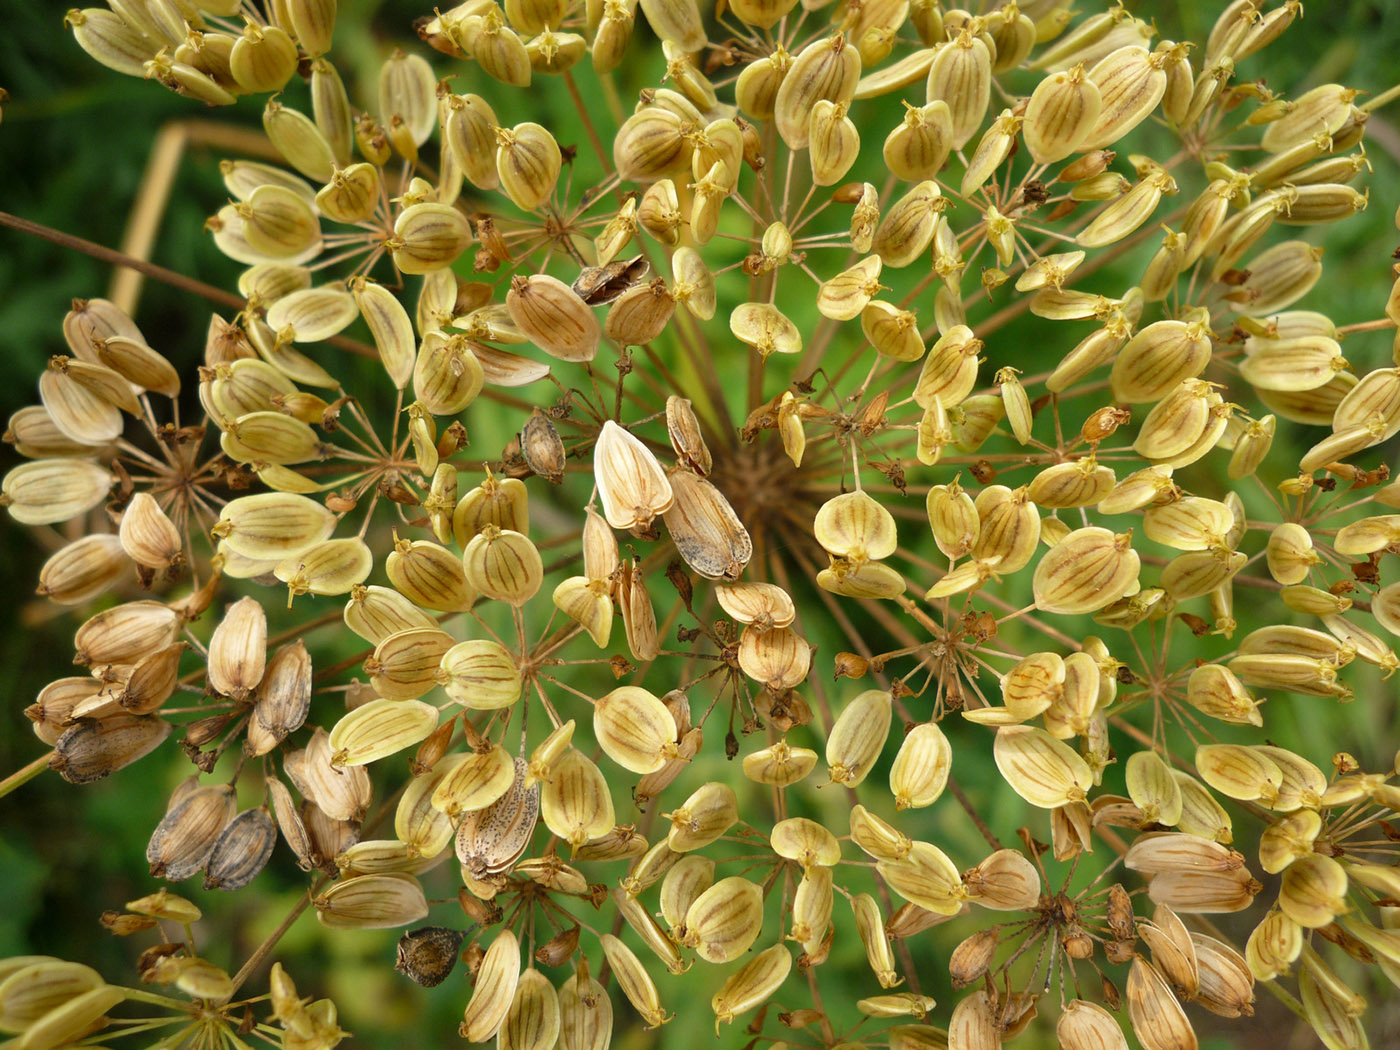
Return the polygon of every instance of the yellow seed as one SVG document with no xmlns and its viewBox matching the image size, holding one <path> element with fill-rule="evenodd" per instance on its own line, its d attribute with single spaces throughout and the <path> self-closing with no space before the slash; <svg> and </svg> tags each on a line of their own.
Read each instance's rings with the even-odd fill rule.
<svg viewBox="0 0 1400 1050">
<path fill-rule="evenodd" d="M 415 700 L 399 700 L 379 699 L 357 708 L 341 718 L 332 729 L 329 742 L 334 766 L 354 766 L 365 765 L 419 743 L 437 727 L 439 716 L 437 709 Z"/>
<path fill-rule="evenodd" d="M 1127 594 L 1136 585 L 1139 569 L 1139 557 L 1130 545 L 1131 534 L 1116 535 L 1103 528 L 1091 527 L 1072 532 L 1043 556 L 1035 571 L 1033 584 L 1037 607 L 1047 611 L 1065 613 L 1093 612 Z"/>
<path fill-rule="evenodd" d="M 485 953 L 478 968 L 476 984 L 465 1011 L 459 1034 L 471 1043 L 484 1042 L 497 1034 L 509 1013 L 521 975 L 520 945 L 515 935 L 510 929 L 502 929 Z"/>
<path fill-rule="evenodd" d="M 789 148 L 797 150 L 807 146 L 809 141 L 810 118 L 816 103 L 823 100 L 847 104 L 852 100 L 860 77 L 861 63 L 859 51 L 849 43 L 844 35 L 839 35 L 817 40 L 805 47 L 794 59 L 778 87 L 774 103 L 775 122 L 780 135 Z"/>
<path fill-rule="evenodd" d="M 852 787 L 861 783 L 868 775 L 885 742 L 892 716 L 892 698 L 890 693 L 880 690 L 867 690 L 856 697 L 844 707 L 834 723 L 827 739 L 826 756 L 832 781 Z"/>
<path fill-rule="evenodd" d="M 1031 96 L 1026 112 L 1023 133 L 1032 156 L 1037 164 L 1048 164 L 1065 158 L 1082 146 L 1095 128 L 1102 108 L 1100 89 L 1081 63 L 1066 72 L 1054 73 L 1042 80 Z"/>
<path fill-rule="evenodd" d="M 607 694 L 594 703 L 593 726 L 599 744 L 612 760 L 624 768 L 637 773 L 646 774 L 661 769 L 676 752 L 677 725 L 670 712 L 653 694 L 636 687 L 622 687 Z"/>
<path fill-rule="evenodd" d="M 647 1023 L 647 1028 L 656 1028 L 668 1022 L 673 1017 L 664 1012 L 655 984 L 633 952 L 622 941 L 610 934 L 603 934 L 600 939 L 607 960 L 625 996 Z"/>
<path fill-rule="evenodd" d="M 878 905 L 870 894 L 860 894 L 850 899 L 858 930 L 866 951 L 867 960 L 882 988 L 891 988 L 902 982 L 897 974 L 889 938 L 885 931 Z"/>
<path fill-rule="evenodd" d="M 1069 747 L 1043 731 L 1029 726 L 1007 726 L 998 729 L 994 749 L 994 756 L 1003 777 L 1016 793 L 1036 807 L 1051 809 L 1083 799 L 1093 780 L 1087 763 Z"/>
<path fill-rule="evenodd" d="M 555 765 L 552 778 L 544 784 L 540 799 L 540 813 L 549 829 L 576 847 L 608 833 L 616 823 L 610 791 L 606 780 L 595 764 L 577 751 L 569 751 Z"/>
<path fill-rule="evenodd" d="M 761 952 L 728 977 L 712 999 L 712 1008 L 716 1015 L 716 1026 L 731 1021 L 735 1015 L 746 1012 L 766 1002 L 782 985 L 791 969 L 791 952 L 780 943 Z"/>
</svg>

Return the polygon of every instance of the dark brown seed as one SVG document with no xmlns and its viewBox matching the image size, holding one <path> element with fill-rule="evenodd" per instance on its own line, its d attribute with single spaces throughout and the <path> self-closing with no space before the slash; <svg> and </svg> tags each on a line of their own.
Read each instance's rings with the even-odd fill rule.
<svg viewBox="0 0 1400 1050">
<path fill-rule="evenodd" d="M 612 302 L 631 286 L 644 278 L 649 271 L 650 264 L 646 257 L 640 255 L 628 260 L 615 260 L 605 266 L 584 268 L 572 286 L 574 292 L 590 306 L 604 305 Z"/>
<path fill-rule="evenodd" d="M 447 978 L 455 967 L 464 936 L 461 932 L 442 927 L 425 927 L 405 933 L 398 941 L 395 969 L 424 987 L 437 987 Z"/>
<path fill-rule="evenodd" d="M 555 484 L 562 483 L 565 457 L 564 445 L 552 420 L 536 407 L 520 434 L 520 449 L 526 463 L 534 473 Z"/>
</svg>

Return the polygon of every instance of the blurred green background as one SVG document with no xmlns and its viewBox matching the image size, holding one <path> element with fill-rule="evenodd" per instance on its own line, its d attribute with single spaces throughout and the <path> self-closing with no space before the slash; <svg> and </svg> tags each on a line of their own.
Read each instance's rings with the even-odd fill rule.
<svg viewBox="0 0 1400 1050">
<path fill-rule="evenodd" d="M 171 121 L 210 117 L 256 127 L 262 105 L 252 100 L 215 114 L 146 83 L 112 74 L 88 61 L 61 26 L 62 5 L 0 0 L 0 84 L 11 93 L 0 124 L 0 209 L 103 244 L 119 244 L 157 130 Z M 138 947 L 112 937 L 97 926 L 98 915 L 154 888 L 145 871 L 144 844 L 173 784 L 189 769 L 169 747 L 166 762 L 150 761 L 93 787 L 79 789 L 47 775 L 0 801 L 0 879 L 8 904 L 0 913 L 0 956 L 39 951 L 90 962 L 114 980 L 126 978 Z M 393 1047 L 451 1041 L 467 995 L 459 975 L 437 991 L 423 991 L 391 971 L 395 932 L 325 935 L 305 916 L 282 943 L 303 993 L 334 995 L 357 1046 Z M 64 351 L 59 324 L 71 298 L 105 294 L 110 268 L 70 251 L 0 229 L 0 350 L 9 369 L 0 390 L 0 414 L 36 401 L 35 382 L 49 355 Z M 27 763 L 42 751 L 21 713 L 44 684 L 67 671 L 74 620 L 29 597 L 46 550 L 0 514 L 0 580 L 10 597 L 0 613 L 0 665 L 7 688 L 0 710 L 0 776 Z M 1240 71 L 1291 93 L 1335 79 L 1379 93 L 1400 80 L 1400 4 L 1314 3 L 1284 39 Z M 1373 116 L 1367 133 L 1373 203 L 1363 219 L 1305 234 L 1328 247 L 1324 283 L 1303 305 L 1326 310 L 1341 324 L 1377 317 L 1390 284 L 1400 169 L 1400 136 L 1391 106 Z M 1389 763 L 1397 734 L 1394 686 L 1375 679 L 1350 707 L 1295 697 L 1269 729 L 1278 744 L 1306 741 L 1307 755 L 1323 766 L 1333 751 L 1349 747 L 1370 767 Z M 216 165 L 227 151 L 200 146 L 185 155 L 154 253 L 156 263 L 229 288 L 238 273 L 201 232 L 202 221 L 227 199 Z M 280 847 L 269 870 L 246 893 L 223 898 L 184 886 L 210 916 L 201 931 L 214 962 L 236 966 L 302 891 L 303 879 Z M 354 98 L 372 98 L 379 61 L 397 44 L 412 46 L 409 24 L 428 10 L 418 3 L 341 0 L 335 56 Z M 205 304 L 148 280 L 137 318 L 152 345 L 175 357 L 199 352 L 208 315 Z M 614 1045 L 626 1050 L 677 1040 L 707 1042 L 714 974 L 702 994 L 680 1002 L 662 979 L 662 998 L 682 1016 L 658 1034 L 620 1027 Z M 1259 1024 L 1222 1029 L 1209 1046 L 1312 1046 L 1267 995 L 1261 994 Z M 1129 3 L 1170 38 L 1204 40 L 1220 4 Z M 961 859 L 977 856 L 981 839 L 947 798 L 924 817 L 917 833 L 936 840 Z M 530 97 L 546 114 L 498 103 L 503 122 L 531 119 L 577 131 L 566 97 L 554 85 Z M 1360 373 L 1390 361 L 1388 333 L 1348 341 L 1345 351 Z M 617 86 L 624 99 L 661 78 L 661 63 L 655 57 L 624 66 Z M 1009 839 L 1025 812 L 1005 789 L 985 814 L 997 834 Z M 1400 1038 L 1400 1026 L 1381 989 L 1369 1014 L 1377 1046 Z M 866 995 L 877 993 L 852 938 L 844 936 L 830 967 L 849 967 Z M 687 783 L 735 776 L 719 753 L 717 732 Z M 1150 248 L 1099 276 L 1105 291 L 1130 283 Z M 479 91 L 494 102 L 511 97 L 462 65 L 454 88 Z M 812 814 L 844 829 L 845 798 L 825 793 Z M 947 967 L 916 939 L 910 945 L 926 983 Z M 954 767 L 973 793 L 997 783 L 988 762 L 982 769 Z M 1280 440 L 1302 446 L 1313 439 L 1286 427 Z M 1008 341 L 1035 331 L 1031 321 L 1007 331 Z M 925 985 L 925 990 L 951 1003 L 949 988 Z M 632 54 L 642 54 L 646 31 L 640 26 Z M 834 635 L 821 649 L 827 658 L 839 645 Z M 446 73 L 451 61 L 434 54 L 435 67 Z M 850 925 L 838 901 L 837 924 Z M 619 1019 L 631 1016 L 615 996 Z M 1207 1015 L 1191 1011 L 1204 1032 Z"/>
</svg>

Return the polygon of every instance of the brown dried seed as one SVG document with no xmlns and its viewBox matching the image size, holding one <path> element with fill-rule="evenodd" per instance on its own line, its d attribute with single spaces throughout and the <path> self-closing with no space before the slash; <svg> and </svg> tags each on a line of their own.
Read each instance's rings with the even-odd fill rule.
<svg viewBox="0 0 1400 1050">
<path fill-rule="evenodd" d="M 1126 990 L 1129 1015 L 1135 1035 L 1147 1050 L 1186 1050 L 1198 1046 L 1196 1036 L 1179 1001 L 1160 971 L 1140 957 L 1133 957 Z"/>
<path fill-rule="evenodd" d="M 268 664 L 258 691 L 245 749 L 251 755 L 265 754 L 290 733 L 301 727 L 308 714 L 312 687 L 311 661 L 302 642 L 299 640 L 279 650 Z"/>
<path fill-rule="evenodd" d="M 74 641 L 76 651 L 75 662 L 86 665 L 130 663 L 150 652 L 174 644 L 184 622 L 177 611 L 159 602 L 151 601 L 138 601 L 122 604 L 106 610 L 87 620 L 77 631 Z"/>
<path fill-rule="evenodd" d="M 680 461 L 702 477 L 707 476 L 712 468 L 712 458 L 704 439 L 700 423 L 689 400 L 672 394 L 667 400 L 666 407 L 667 426 L 672 445 Z"/>
<path fill-rule="evenodd" d="M 259 603 L 251 597 L 246 597 L 231 605 L 211 637 L 209 645 L 208 675 L 210 686 L 218 692 L 235 700 L 244 700 L 263 678 L 266 662 L 267 621 L 265 612 Z"/>
<path fill-rule="evenodd" d="M 668 477 L 675 501 L 663 513 L 663 518 L 677 550 L 693 570 L 710 579 L 734 580 L 741 574 L 752 553 L 752 544 L 747 532 L 721 491 L 705 479 L 685 471 L 677 471 Z"/>
<path fill-rule="evenodd" d="M 277 827 L 269 811 L 264 806 L 239 813 L 226 824 L 214 843 L 206 862 L 204 888 L 233 891 L 246 887 L 266 865 L 276 844 Z"/>
<path fill-rule="evenodd" d="M 562 482 L 565 463 L 565 449 L 557 429 L 549 418 L 536 407 L 520 434 L 521 452 L 531 470 L 538 475 L 555 484 Z"/>
<path fill-rule="evenodd" d="M 155 829 L 147 846 L 146 855 L 153 876 L 179 882 L 203 869 L 223 829 L 237 812 L 236 796 L 228 785 L 207 785 L 196 787 L 168 812 Z"/>
</svg>

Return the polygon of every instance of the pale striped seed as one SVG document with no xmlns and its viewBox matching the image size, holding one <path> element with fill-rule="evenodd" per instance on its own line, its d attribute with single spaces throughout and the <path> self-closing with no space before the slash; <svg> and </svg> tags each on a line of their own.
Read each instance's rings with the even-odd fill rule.
<svg viewBox="0 0 1400 1050">
<path fill-rule="evenodd" d="M 431 690 L 436 683 L 436 675 L 444 654 L 452 647 L 452 637 L 436 626 L 409 629 L 388 635 L 377 644 L 374 651 L 363 663 L 371 685 L 378 696 L 391 700 L 414 700 Z"/>
<path fill-rule="evenodd" d="M 1023 133 L 1032 157 L 1037 164 L 1049 164 L 1067 157 L 1086 143 L 1099 120 L 1102 105 L 1101 90 L 1082 63 L 1065 72 L 1053 73 L 1041 81 L 1032 94 L 1026 112 Z"/>
<path fill-rule="evenodd" d="M 501 931 L 486 950 L 477 969 L 476 983 L 464 1013 L 464 1019 L 459 1028 L 459 1035 L 472 1043 L 484 1042 L 497 1034 L 509 1013 L 521 975 L 520 945 L 515 934 L 508 928 Z"/>
<path fill-rule="evenodd" d="M 441 776 L 436 777 L 429 796 L 430 805 L 455 822 L 463 813 L 472 814 L 490 808 L 512 790 L 517 780 L 517 764 L 510 754 L 494 743 L 463 756 L 453 756 L 439 764 L 444 767 Z M 472 830 L 460 832 L 457 840 L 459 861 L 470 866 L 470 854 L 482 852 L 481 821 L 473 821 Z"/>
<path fill-rule="evenodd" d="M 625 769 L 642 774 L 654 773 L 676 756 L 677 725 L 671 713 L 662 702 L 646 690 L 635 687 L 620 687 L 595 702 L 593 717 L 594 732 L 599 744 L 612 760 Z"/>
<path fill-rule="evenodd" d="M 763 894 L 758 885 L 737 875 L 719 881 L 697 896 L 686 912 L 682 944 L 695 949 L 699 956 L 709 962 L 722 963 L 731 961 L 747 951 L 761 931 L 763 915 Z"/>
<path fill-rule="evenodd" d="M 1036 568 L 1033 584 L 1037 606 L 1043 610 L 1062 613 L 1080 613 L 1098 611 L 1126 594 L 1136 585 L 1140 561 L 1130 545 L 1131 534 L 1116 535 L 1100 527 L 1077 529 L 1045 554 Z"/>
<path fill-rule="evenodd" d="M 831 781 L 853 787 L 861 783 L 868 775 L 885 742 L 892 717 L 892 694 L 881 690 L 867 690 L 854 698 L 840 712 L 827 738 L 826 754 Z"/>
<path fill-rule="evenodd" d="M 926 723 L 913 728 L 905 737 L 891 767 L 889 781 L 897 809 L 920 808 L 930 805 L 940 796 L 946 784 L 952 762 L 952 751 L 945 736 L 935 723 Z"/>
<path fill-rule="evenodd" d="M 784 740 L 743 757 L 743 770 L 746 777 L 757 782 L 785 786 L 799 782 L 807 776 L 815 766 L 818 756 L 811 749 L 789 746 Z"/>
<path fill-rule="evenodd" d="M 342 717 L 332 729 L 328 743 L 331 751 L 331 765 L 335 768 L 366 765 L 415 745 L 427 737 L 438 725 L 439 713 L 436 708 L 415 700 L 376 699 L 359 707 Z"/>
<path fill-rule="evenodd" d="M 781 987 L 791 969 L 791 952 L 783 945 L 777 944 L 761 952 L 728 977 L 713 997 L 711 1005 L 716 1015 L 716 1024 L 731 1021 L 735 1015 L 746 1012 L 763 1004 Z"/>
<path fill-rule="evenodd" d="M 1016 793 L 1033 805 L 1041 808 L 1052 809 L 1084 798 L 1093 781 L 1089 766 L 1076 752 L 1044 731 L 1030 726 L 1006 726 L 998 729 L 994 747 L 994 758 L 1003 777 Z"/>
<path fill-rule="evenodd" d="M 824 100 L 843 103 L 852 101 L 860 77 L 861 61 L 859 51 L 849 43 L 843 33 L 812 42 L 796 56 L 779 84 L 774 101 L 774 117 L 778 132 L 790 149 L 797 150 L 808 145 L 810 116 L 817 102 Z"/>
<path fill-rule="evenodd" d="M 729 322 L 730 330 L 739 340 L 752 347 L 764 358 L 773 353 L 791 354 L 800 353 L 803 344 L 801 333 L 794 322 L 770 303 L 743 302 L 731 312 Z"/>
<path fill-rule="evenodd" d="M 737 798 L 732 788 L 720 782 L 708 782 L 695 791 L 680 807 L 662 816 L 671 822 L 667 840 L 670 849 L 679 854 L 701 848 L 716 840 L 738 820 Z"/>
<path fill-rule="evenodd" d="M 616 823 L 613 805 L 607 781 L 594 763 L 579 752 L 570 750 L 555 765 L 550 781 L 545 782 L 540 795 L 539 811 L 549 829 L 575 846 L 607 834 Z"/>
<path fill-rule="evenodd" d="M 901 980 L 897 975 L 892 949 L 889 938 L 885 931 L 878 905 L 870 895 L 862 893 L 850 899 L 858 931 L 864 946 L 868 963 L 882 988 L 895 987 Z"/>
</svg>

